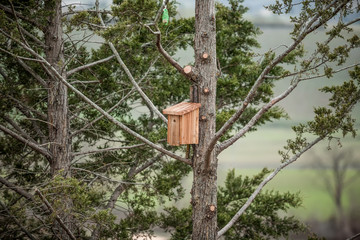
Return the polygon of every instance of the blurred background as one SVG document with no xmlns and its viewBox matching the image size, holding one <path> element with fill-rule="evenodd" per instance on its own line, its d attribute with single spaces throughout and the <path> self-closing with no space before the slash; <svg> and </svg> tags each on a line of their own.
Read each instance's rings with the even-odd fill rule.
<svg viewBox="0 0 360 240">
<path fill-rule="evenodd" d="M 303 204 L 301 208 L 291 210 L 290 213 L 308 224 L 312 231 L 319 235 L 328 239 L 343 239 L 360 232 L 360 135 L 354 138 L 348 137 L 340 140 L 324 141 L 302 156 L 299 160 L 282 171 L 266 188 L 282 191 L 300 192 L 303 199 Z M 291 127 L 301 122 L 311 121 L 314 107 L 327 105 L 329 96 L 318 91 L 323 86 L 340 84 L 349 77 L 346 71 L 334 75 L 332 79 L 322 78 L 302 82 L 296 90 L 279 105 L 283 107 L 289 115 L 290 119 L 274 122 L 261 127 L 256 131 L 248 134 L 222 153 L 219 158 L 218 184 L 222 185 L 229 170 L 235 168 L 237 174 L 252 175 L 259 172 L 263 168 L 276 168 L 280 163 L 281 158 L 278 153 L 286 143 L 287 139 L 294 137 Z M 284 50 L 280 45 L 292 43 L 289 34 L 292 30 L 290 16 L 296 14 L 296 10 L 289 15 L 277 16 L 266 10 L 264 6 L 276 2 L 263 0 L 245 0 L 243 4 L 250 9 L 244 17 L 251 21 L 263 32 L 258 38 L 261 48 L 253 50 L 261 55 L 271 49 Z M 194 0 L 178 0 L 179 13 L 177 17 L 187 17 L 194 16 Z M 324 29 L 320 29 L 305 40 L 305 48 L 309 54 L 316 48 L 315 43 L 324 39 L 325 35 Z M 180 63 L 184 65 L 193 61 L 193 52 L 191 48 L 186 51 L 177 53 Z M 285 79 L 278 82 L 275 88 L 275 94 L 279 94 L 289 86 L 289 79 Z M 358 63 L 360 58 L 360 49 L 353 51 L 346 65 Z M 68 3 L 81 3 L 80 8 L 86 8 L 93 5 L 95 1 L 77 0 L 63 2 Z M 353 111 L 356 119 L 356 128 L 360 129 L 360 105 Z M 100 3 L 102 8 L 109 8 L 112 0 L 104 0 Z M 190 191 L 192 179 L 190 175 L 183 181 Z M 179 204 L 185 207 L 189 203 L 190 193 Z M 360 35 L 360 23 L 354 29 L 354 33 Z M 227 1 L 221 0 L 225 5 Z M 166 239 L 166 234 L 161 238 Z M 300 235 L 299 239 L 304 239 Z"/>
</svg>

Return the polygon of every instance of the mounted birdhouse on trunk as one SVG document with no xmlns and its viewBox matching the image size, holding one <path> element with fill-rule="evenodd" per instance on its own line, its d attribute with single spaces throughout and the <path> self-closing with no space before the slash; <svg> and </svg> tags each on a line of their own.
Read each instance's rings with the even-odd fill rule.
<svg viewBox="0 0 360 240">
<path fill-rule="evenodd" d="M 199 103 L 194 103 L 182 102 L 163 110 L 163 113 L 168 115 L 168 124 L 167 141 L 169 145 L 178 146 L 181 144 L 198 144 L 199 124 L 199 109 L 202 105 Z"/>
</svg>

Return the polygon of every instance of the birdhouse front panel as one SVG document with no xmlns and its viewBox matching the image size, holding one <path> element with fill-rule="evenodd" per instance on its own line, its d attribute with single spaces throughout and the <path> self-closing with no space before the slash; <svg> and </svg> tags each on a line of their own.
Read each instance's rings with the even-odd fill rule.
<svg viewBox="0 0 360 240">
<path fill-rule="evenodd" d="M 168 131 L 167 140 L 169 145 L 178 146 L 181 144 L 198 144 L 199 124 L 199 109 L 201 105 L 200 103 L 194 103 L 182 102 L 163 110 L 163 113 L 168 115 Z"/>
<path fill-rule="evenodd" d="M 170 115 L 168 117 L 168 128 L 167 137 L 167 141 L 169 145 L 178 146 L 180 145 L 180 117 L 182 116 Z"/>
</svg>

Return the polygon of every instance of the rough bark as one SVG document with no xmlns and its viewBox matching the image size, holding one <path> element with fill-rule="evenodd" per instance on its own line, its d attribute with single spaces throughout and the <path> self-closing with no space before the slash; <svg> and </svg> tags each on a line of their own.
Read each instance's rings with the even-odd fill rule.
<svg viewBox="0 0 360 240">
<path fill-rule="evenodd" d="M 56 76 L 49 72 L 47 81 L 48 89 L 48 114 L 49 142 L 48 147 L 52 157 L 50 164 L 51 175 L 54 176 L 60 174 L 65 177 L 70 177 L 71 149 L 71 138 L 69 133 L 68 90 L 64 83 Z M 45 44 L 47 47 L 45 50 L 45 58 L 54 69 L 66 80 L 66 71 L 65 67 L 62 24 L 62 15 L 61 0 L 54 0 L 52 1 L 45 1 L 45 9 L 49 14 L 47 27 L 44 32 Z M 74 227 L 72 218 L 70 214 L 61 213 L 58 217 L 63 219 L 63 223 L 56 222 L 54 229 L 58 232 L 62 239 L 75 239 L 74 237 L 69 235 L 67 231 L 73 231 Z M 63 207 L 71 212 L 73 204 L 71 198 L 65 197 L 62 201 Z"/>
<path fill-rule="evenodd" d="M 197 0 L 195 11 L 195 40 L 194 44 L 195 56 L 195 68 L 197 75 L 197 84 L 192 95 L 192 100 L 201 103 L 200 113 L 199 134 L 199 144 L 194 148 L 193 165 L 193 184 L 192 188 L 193 222 L 193 228 L 192 239 L 216 239 L 217 233 L 217 160 L 213 150 L 208 159 L 205 159 L 205 153 L 209 146 L 209 141 L 214 137 L 216 112 L 215 106 L 216 94 L 216 74 L 217 70 L 216 61 L 216 36 L 215 13 L 215 0 Z M 208 58 L 204 59 L 202 56 L 206 51 Z M 202 91 L 206 88 L 209 91 Z"/>
<path fill-rule="evenodd" d="M 49 150 L 53 157 L 51 163 L 51 171 L 52 175 L 56 175 L 61 171 L 64 176 L 69 176 L 70 172 L 69 170 L 71 155 L 71 141 L 69 135 L 68 97 L 68 92 L 67 88 L 59 79 L 54 76 L 49 76 L 48 81 L 48 111 L 49 133 Z M 48 24 L 46 30 L 44 31 L 45 45 L 48 46 L 45 51 L 46 59 L 66 80 L 66 73 L 64 65 L 65 59 L 64 61 L 62 30 L 61 18 L 62 14 L 60 0 L 55 1 L 45 1 L 45 8 L 49 13 Z"/>
</svg>

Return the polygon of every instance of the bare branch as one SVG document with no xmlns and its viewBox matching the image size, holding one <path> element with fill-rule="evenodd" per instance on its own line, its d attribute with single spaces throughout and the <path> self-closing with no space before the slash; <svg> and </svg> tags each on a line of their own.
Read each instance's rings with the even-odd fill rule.
<svg viewBox="0 0 360 240">
<path fill-rule="evenodd" d="M 161 34 L 159 28 L 158 31 L 153 33 L 157 35 L 156 47 L 157 45 L 158 50 L 171 65 L 177 69 L 179 73 L 180 73 L 190 80 L 194 82 L 196 82 L 196 75 L 190 75 L 189 73 L 193 72 L 192 71 L 188 72 L 185 72 L 183 68 L 164 50 L 161 43 Z"/>
<path fill-rule="evenodd" d="M 98 64 L 100 64 L 108 61 L 114 58 L 115 56 L 116 55 L 111 55 L 113 56 L 110 56 L 106 58 L 90 63 L 82 66 L 77 67 L 77 68 L 70 70 L 67 72 L 67 76 L 69 76 L 75 73 L 76 72 L 89 68 Z"/>
<path fill-rule="evenodd" d="M 24 60 L 31 61 L 40 62 L 40 63 L 43 61 L 36 59 L 30 58 L 19 56 L 13 53 L 2 48 L 0 48 L 0 51 L 2 51 L 16 58 L 22 59 Z M 6 36 L 8 37 L 11 35 L 6 34 L 1 28 L 1 32 Z M 15 39 L 13 38 L 12 38 L 13 40 Z"/>
<path fill-rule="evenodd" d="M 350 68 L 352 68 L 356 66 L 359 66 L 360 65 L 360 61 L 359 63 L 356 63 L 342 68 L 335 70 L 332 71 L 332 74 L 336 73 L 341 72 Z M 326 74 L 322 74 L 320 75 L 312 76 L 304 78 L 300 78 L 299 81 L 304 81 L 313 79 L 327 76 Z"/>
<path fill-rule="evenodd" d="M 158 110 L 152 102 L 142 90 L 137 83 L 129 70 L 126 65 L 122 60 L 118 52 L 112 43 L 108 41 L 106 41 L 113 53 L 116 57 L 117 60 L 125 72 L 131 82 L 135 88 L 141 96 L 149 108 L 156 113 L 161 120 L 167 124 L 167 120 L 165 116 Z M 106 26 L 102 18 L 100 13 L 98 11 L 98 17 L 103 27 L 107 27 Z M 98 9 L 98 2 L 97 0 L 96 8 Z"/>
<path fill-rule="evenodd" d="M 48 62 L 40 55 L 31 48 L 28 47 L 24 44 L 18 40 L 12 37 L 5 32 L 0 28 L 0 32 L 7 37 L 12 39 L 20 45 L 27 51 L 37 58 L 39 61 L 43 62 L 44 68 L 47 72 L 48 70 L 50 74 L 52 74 L 82 99 L 103 115 L 109 120 L 120 128 L 134 137 L 150 146 L 155 149 L 175 159 L 183 162 L 191 166 L 191 161 L 188 159 L 179 156 L 157 145 L 129 128 L 122 123 L 117 120 L 113 117 L 92 101 L 82 93 L 66 81 L 60 73 Z"/>
<path fill-rule="evenodd" d="M 123 181 L 121 181 L 113 179 L 110 178 L 100 174 L 93 171 L 87 170 L 87 169 L 72 167 L 71 169 L 73 170 L 82 171 L 86 172 L 101 178 L 105 179 L 110 182 L 124 184 L 143 185 L 141 184 L 143 183 L 138 183 Z"/>
<path fill-rule="evenodd" d="M 212 151 L 216 143 L 220 138 L 222 136 L 227 132 L 240 117 L 243 113 L 247 107 L 250 102 L 252 101 L 255 96 L 258 89 L 265 79 L 268 73 L 290 53 L 300 44 L 305 37 L 318 28 L 323 24 L 319 23 L 313 26 L 314 23 L 319 19 L 321 15 L 319 10 L 319 13 L 314 16 L 308 23 L 304 28 L 304 29 L 294 41 L 284 52 L 279 55 L 270 63 L 264 69 L 255 82 L 245 99 L 242 105 L 236 112 L 222 127 L 215 135 L 210 142 L 208 151 Z M 337 13 L 341 8 L 339 7 L 326 19 L 329 19 Z M 335 0 L 328 5 L 324 8 L 327 9 L 332 6 L 338 2 Z M 343 3 L 345 4 L 350 0 L 348 0 Z"/>
<path fill-rule="evenodd" d="M 98 11 L 90 9 L 82 10 L 74 10 L 70 9 L 70 11 L 62 13 L 62 16 L 74 15 L 74 14 L 86 12 L 95 13 Z M 113 12 L 106 10 L 101 10 L 101 13 L 111 14 Z M 68 5 L 67 6 L 73 5 L 80 5 L 78 4 L 70 4 Z M 91 4 L 87 4 L 88 6 L 92 6 Z M 61 7 L 67 7 L 65 6 L 63 6 Z"/>
<path fill-rule="evenodd" d="M 121 183 L 116 187 L 108 201 L 108 202 L 105 208 L 110 210 L 111 211 L 113 210 L 117 201 L 117 200 L 122 193 L 126 190 L 129 185 L 128 183 Z M 137 175 L 139 173 L 148 168 L 162 157 L 165 155 L 161 153 L 156 156 L 144 164 L 140 167 L 136 169 L 136 165 L 129 169 L 128 175 L 129 180 L 130 179 Z M 93 240 L 98 239 L 99 229 L 99 224 L 98 224 L 92 234 L 91 240 L 92 239 Z"/>
<path fill-rule="evenodd" d="M 87 151 L 85 152 L 81 152 L 73 153 L 72 156 L 78 156 L 94 154 L 99 153 L 104 153 L 112 151 L 116 151 L 120 150 L 131 149 L 140 147 L 145 146 L 145 143 L 141 144 L 140 144 L 129 146 L 117 147 L 101 149 Z"/>
<path fill-rule="evenodd" d="M 39 195 L 42 200 L 49 210 L 54 214 L 55 218 L 61 226 L 64 229 L 71 239 L 76 240 L 75 236 L 73 234 L 66 226 L 62 220 L 54 210 L 43 194 L 37 189 L 35 189 L 35 193 Z"/>
<path fill-rule="evenodd" d="M 123 183 L 119 185 L 118 185 L 111 196 L 106 207 L 107 209 L 111 209 L 112 210 L 115 206 L 115 204 L 117 200 L 122 193 L 124 191 L 125 191 L 128 185 L 129 184 Z M 137 175 L 137 174 L 141 172 L 149 167 L 161 158 L 164 154 L 161 153 L 151 159 L 146 163 L 142 166 L 137 169 L 135 168 L 130 170 L 128 174 L 128 176 L 130 179 Z"/>
<path fill-rule="evenodd" d="M 37 144 L 37 142 L 31 137 L 12 119 L 7 116 L 3 116 L 3 119 L 9 123 L 14 129 L 18 131 L 23 138 L 28 140 L 29 141 L 30 141 L 35 144 Z"/>
<path fill-rule="evenodd" d="M 21 112 L 29 111 L 39 116 L 44 121 L 48 120 L 47 119 L 47 116 L 44 114 L 38 111 L 31 107 L 26 105 L 21 101 L 20 101 L 12 96 L 10 95 L 8 95 L 6 96 L 12 100 L 17 103 L 18 107 Z"/>
<path fill-rule="evenodd" d="M 351 237 L 346 239 L 347 240 L 354 240 L 360 237 L 360 233 L 358 233 L 356 234 Z"/>
<path fill-rule="evenodd" d="M 10 182 L 4 178 L 0 176 L 0 183 L 4 184 L 5 186 L 14 191 L 20 195 L 24 197 L 28 200 L 36 202 L 36 201 L 33 195 L 22 189 L 18 187 L 14 184 Z"/>
<path fill-rule="evenodd" d="M 16 57 L 16 59 L 22 67 L 34 77 L 44 88 L 48 88 L 48 86 L 45 80 L 39 75 L 30 67 L 23 61 L 18 57 Z"/>
<path fill-rule="evenodd" d="M 246 202 L 240 209 L 233 217 L 218 233 L 217 237 L 218 239 L 230 229 L 235 223 L 238 219 L 245 211 L 250 205 L 268 182 L 272 180 L 281 170 L 290 164 L 294 162 L 304 153 L 310 149 L 316 144 L 321 141 L 324 137 L 319 137 L 314 140 L 314 141 L 310 143 L 305 147 L 298 153 L 291 158 L 285 162 L 283 163 L 262 181 Z"/>
<path fill-rule="evenodd" d="M 1 66 L 0 67 L 0 75 L 2 75 L 4 79 L 8 80 L 9 81 L 10 80 L 7 74 Z"/>
<path fill-rule="evenodd" d="M 26 139 L 18 134 L 7 128 L 2 125 L 0 125 L 0 130 L 18 140 L 22 142 L 26 145 L 28 146 L 39 153 L 45 156 L 46 158 L 51 159 L 52 157 L 51 153 L 46 149 L 38 145 L 31 141 Z"/>
<path fill-rule="evenodd" d="M 104 118 L 104 115 L 102 115 L 92 121 L 86 124 L 80 129 L 71 134 L 71 137 L 73 137 L 77 135 L 82 132 L 90 126 L 91 126 L 103 118 Z M 127 98 L 129 96 L 136 90 L 133 88 L 121 99 L 112 107 L 106 112 L 109 113 L 109 114 L 125 101 Z"/>
<path fill-rule="evenodd" d="M 274 98 L 261 108 L 251 119 L 239 132 L 229 139 L 221 143 L 217 148 L 217 154 L 218 154 L 230 146 L 234 143 L 253 127 L 260 118 L 272 107 L 277 103 L 289 95 L 296 87 L 298 83 L 297 79 L 288 89 L 281 94 Z M 209 156 L 211 152 L 207 153 Z"/>
</svg>

